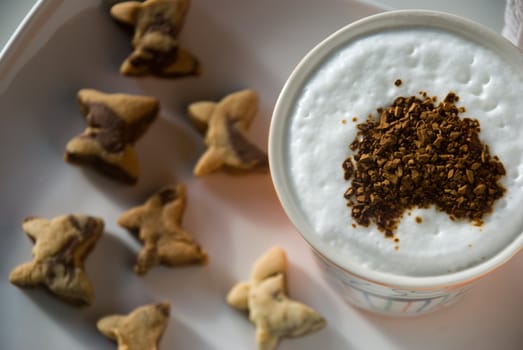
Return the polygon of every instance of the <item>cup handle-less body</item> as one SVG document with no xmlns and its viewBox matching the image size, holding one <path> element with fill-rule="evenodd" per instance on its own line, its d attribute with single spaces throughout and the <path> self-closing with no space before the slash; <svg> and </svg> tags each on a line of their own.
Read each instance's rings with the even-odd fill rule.
<svg viewBox="0 0 523 350">
<path fill-rule="evenodd" d="M 353 305 L 365 310 L 387 315 L 396 316 L 406 316 L 419 315 L 429 313 L 450 305 L 459 300 L 470 287 L 470 285 L 428 290 L 411 290 L 385 285 L 377 284 L 359 277 L 345 270 L 329 261 L 316 251 L 312 249 L 317 262 L 321 268 L 325 278 L 330 285 L 338 292 L 343 299 Z"/>
</svg>

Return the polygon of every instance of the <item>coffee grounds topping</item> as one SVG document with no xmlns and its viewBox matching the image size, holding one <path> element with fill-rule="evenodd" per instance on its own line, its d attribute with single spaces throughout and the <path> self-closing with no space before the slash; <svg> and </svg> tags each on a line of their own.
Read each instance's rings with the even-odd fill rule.
<svg viewBox="0 0 523 350">
<path fill-rule="evenodd" d="M 477 120 L 458 116 L 466 110 L 455 105 L 460 98 L 451 91 L 438 105 L 436 97 L 430 97 L 424 92 L 420 92 L 420 97 L 413 96 L 396 98 L 391 106 L 378 109 L 379 121 L 371 116 L 364 122 L 357 125 L 358 134 L 350 146 L 355 155 L 346 159 L 342 165 L 346 181 L 352 179 L 351 185 L 344 194 L 354 220 L 358 225 L 369 226 L 372 221 L 386 237 L 394 237 L 394 232 L 405 211 L 415 208 L 427 208 L 434 205 L 437 209 L 448 214 L 451 220 L 463 219 L 480 226 L 484 216 L 492 211 L 492 206 L 506 191 L 498 181 L 505 175 L 505 168 L 497 156 L 491 156 L 488 145 L 483 144 L 479 138 L 480 126 Z"/>
</svg>

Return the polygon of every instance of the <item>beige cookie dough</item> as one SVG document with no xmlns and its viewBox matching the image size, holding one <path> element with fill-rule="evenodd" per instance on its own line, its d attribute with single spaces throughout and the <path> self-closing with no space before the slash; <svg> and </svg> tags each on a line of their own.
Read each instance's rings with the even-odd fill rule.
<svg viewBox="0 0 523 350">
<path fill-rule="evenodd" d="M 156 350 L 167 325 L 170 313 L 170 303 L 159 303 L 139 307 L 127 315 L 113 315 L 107 316 L 99 320 L 97 324 L 98 330 L 107 337 L 118 343 L 118 350 Z"/>
<path fill-rule="evenodd" d="M 135 267 L 135 272 L 141 275 L 146 273 L 150 267 L 160 264 L 171 266 L 177 266 L 191 264 L 204 264 L 207 260 L 207 254 L 194 240 L 188 233 L 181 228 L 182 218 L 186 203 L 186 190 L 184 185 L 179 184 L 175 186 L 167 186 L 149 198 L 143 205 L 133 208 L 122 214 L 118 220 L 118 224 L 126 229 L 143 243 L 143 247 L 139 254 Z"/>
<path fill-rule="evenodd" d="M 281 338 L 299 337 L 318 330 L 324 327 L 326 322 L 322 316 L 306 305 L 290 299 L 287 295 L 285 277 L 287 263 L 285 252 L 279 247 L 273 247 L 255 262 L 249 281 L 240 282 L 231 289 L 226 298 L 228 304 L 239 310 L 248 312 L 250 321 L 255 324 L 257 348 L 261 350 L 271 350 L 275 348 Z"/>
<path fill-rule="evenodd" d="M 200 157 L 193 171 L 196 176 L 200 176 L 211 173 L 223 168 L 242 172 L 256 170 L 266 170 L 268 166 L 267 155 L 246 139 L 246 133 L 256 113 L 258 105 L 258 96 L 254 90 L 242 90 L 226 96 L 219 102 L 202 101 L 190 104 L 188 108 L 188 115 L 194 126 L 205 135 L 206 152 Z"/>
<path fill-rule="evenodd" d="M 94 290 L 84 270 L 84 260 L 102 234 L 104 227 L 103 220 L 95 217 L 77 214 L 57 217 L 51 220 L 37 217 L 29 217 L 24 220 L 22 227 L 34 244 L 32 252 L 33 261 L 21 265 L 13 269 L 9 277 L 10 282 L 20 287 L 29 287 L 44 286 L 58 297 L 68 302 L 80 305 L 91 304 L 94 297 Z"/>
<path fill-rule="evenodd" d="M 107 94 L 91 89 L 82 89 L 77 94 L 80 109 L 86 120 L 88 125 L 84 132 L 70 140 L 66 146 L 64 158 L 67 162 L 78 165 L 90 167 L 111 178 L 127 184 L 133 184 L 137 182 L 139 173 L 139 166 L 134 144 L 146 131 L 157 116 L 159 108 L 158 100 L 152 97 L 121 94 Z"/>
<path fill-rule="evenodd" d="M 201 67 L 199 61 L 190 53 L 180 45 L 178 37 L 183 26 L 186 14 L 190 5 L 190 0 L 147 0 L 142 3 L 137 1 L 130 1 L 117 4 L 111 8 L 111 17 L 124 24 L 134 27 L 134 33 L 132 44 L 134 50 L 121 66 L 120 70 L 123 75 L 137 76 L 150 75 L 173 78 L 201 74 Z"/>
</svg>

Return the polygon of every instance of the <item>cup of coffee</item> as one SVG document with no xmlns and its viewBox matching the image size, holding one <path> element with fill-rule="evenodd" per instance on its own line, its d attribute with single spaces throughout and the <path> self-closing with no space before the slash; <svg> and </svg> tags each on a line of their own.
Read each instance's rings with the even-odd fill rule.
<svg viewBox="0 0 523 350">
<path fill-rule="evenodd" d="M 334 33 L 311 50 L 295 68 L 282 90 L 274 109 L 269 138 L 269 157 L 272 180 L 285 212 L 304 239 L 309 243 L 328 279 L 348 302 L 366 310 L 391 315 L 416 315 L 437 310 L 458 300 L 478 279 L 495 270 L 517 253 L 523 245 L 523 154 L 523 54 L 507 40 L 483 26 L 457 16 L 431 11 L 408 10 L 387 12 L 359 20 Z"/>
</svg>

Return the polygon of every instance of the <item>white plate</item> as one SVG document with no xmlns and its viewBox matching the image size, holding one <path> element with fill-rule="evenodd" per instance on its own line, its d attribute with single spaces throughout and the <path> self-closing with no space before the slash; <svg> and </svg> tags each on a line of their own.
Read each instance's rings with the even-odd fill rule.
<svg viewBox="0 0 523 350">
<path fill-rule="evenodd" d="M 343 303 L 324 282 L 308 248 L 286 218 L 277 200 L 268 175 L 236 177 L 219 174 L 197 179 L 191 176 L 192 166 L 204 149 L 200 136 L 189 126 L 183 110 L 187 103 L 202 99 L 218 99 L 228 92 L 247 87 L 257 89 L 261 97 L 261 108 L 250 132 L 255 143 L 265 148 L 272 107 L 287 76 L 303 54 L 328 34 L 355 19 L 374 13 L 377 9 L 350 0 L 272 0 L 268 1 L 194 0 L 182 36 L 183 43 L 202 60 L 205 72 L 202 77 L 179 80 L 133 79 L 118 75 L 119 64 L 129 52 L 130 39 L 108 16 L 104 2 L 92 0 L 76 1 L 47 0 L 40 3 L 0 60 L 0 159 L 2 180 L 0 184 L 0 349 L 114 349 L 115 345 L 98 333 L 94 324 L 99 317 L 112 313 L 125 313 L 144 303 L 167 300 L 172 304 L 171 318 L 161 343 L 161 349 L 254 349 L 254 328 L 243 315 L 225 305 L 224 296 L 234 283 L 248 276 L 253 261 L 272 245 L 279 244 L 287 251 L 290 263 L 288 282 L 291 296 L 310 305 L 326 316 L 329 325 L 318 333 L 302 338 L 282 341 L 278 349 L 521 349 L 523 338 L 521 328 L 523 285 L 523 258 L 519 256 L 501 270 L 488 277 L 458 305 L 435 314 L 414 319 L 391 319 L 365 314 Z M 75 100 L 76 91 L 84 86 L 110 92 L 124 92 L 158 96 L 162 105 L 161 116 L 137 145 L 142 173 L 137 187 L 127 187 L 105 179 L 92 172 L 65 164 L 62 159 L 66 141 L 86 127 Z M 108 229 L 86 262 L 86 268 L 96 290 L 96 300 L 91 307 L 79 309 L 64 304 L 40 289 L 22 290 L 8 284 L 8 273 L 18 264 L 30 260 L 32 244 L 21 229 L 20 223 L 28 214 L 49 217 L 72 212 L 82 212 L 104 217 Z M 152 192 L 165 184 L 177 181 L 187 183 L 189 200 L 183 224 L 208 251 L 211 260 L 207 266 L 171 269 L 163 267 L 154 268 L 144 277 L 138 277 L 131 270 L 139 246 L 115 221 L 121 212 L 140 203 Z"/>
</svg>

